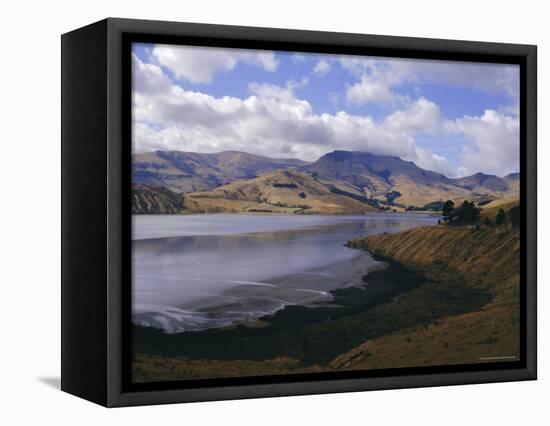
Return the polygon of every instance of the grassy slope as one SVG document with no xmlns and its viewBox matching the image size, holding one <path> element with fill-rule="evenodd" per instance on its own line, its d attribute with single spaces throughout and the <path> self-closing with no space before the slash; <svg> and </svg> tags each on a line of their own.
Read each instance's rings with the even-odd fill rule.
<svg viewBox="0 0 550 426">
<path fill-rule="evenodd" d="M 483 206 L 480 215 L 483 218 L 487 217 L 494 220 L 498 212 L 501 208 L 506 212 L 514 207 L 519 206 L 519 198 L 515 197 L 508 197 L 510 198 L 505 198 L 494 200 Z"/>
<path fill-rule="evenodd" d="M 134 184 L 132 187 L 132 214 L 178 214 L 184 212 L 183 200 L 181 196 L 165 188 L 159 187 L 153 187 L 141 184 Z"/>
<path fill-rule="evenodd" d="M 338 369 L 366 369 L 491 361 L 485 358 L 519 356 L 519 235 L 517 231 L 507 228 L 480 228 L 436 226 L 421 228 L 393 235 L 379 235 L 351 242 L 356 247 L 364 248 L 374 253 L 396 259 L 405 265 L 423 272 L 427 277 L 440 282 L 452 281 L 457 276 L 467 277 L 467 284 L 472 287 L 484 289 L 490 292 L 492 299 L 478 311 L 442 318 L 426 327 L 404 330 L 367 341 L 351 351 L 336 358 L 331 365 Z"/>
<path fill-rule="evenodd" d="M 395 203 L 401 204 L 405 206 L 411 205 L 420 207 L 435 201 L 451 199 L 458 203 L 462 202 L 465 199 L 477 199 L 470 191 L 457 186 L 440 184 L 428 185 L 421 184 L 401 176 L 397 176 L 392 179 L 393 185 L 390 190 L 400 192 L 401 196 L 396 199 Z"/>
<path fill-rule="evenodd" d="M 392 276 L 381 270 L 364 277 L 369 287 L 339 290 L 337 298 L 348 307 L 329 321 L 320 320 L 287 328 L 279 321 L 261 330 L 222 332 L 217 344 L 236 353 L 224 359 L 211 359 L 219 350 L 198 357 L 180 356 L 163 357 L 138 353 L 134 367 L 135 378 L 139 381 L 241 376 L 355 369 L 364 369 L 478 362 L 488 361 L 487 357 L 517 356 L 519 349 L 519 233 L 512 228 L 435 226 L 420 228 L 396 234 L 384 234 L 350 241 L 350 245 L 396 261 L 428 278 L 423 284 L 409 286 L 373 305 L 373 291 L 379 291 L 403 278 L 402 273 Z M 319 315 L 323 312 L 294 306 L 293 311 L 302 313 L 289 317 L 293 325 L 298 317 L 304 322 L 304 315 Z M 184 343 L 204 345 L 202 341 Z M 403 282 L 409 283 L 410 275 Z M 173 344 L 185 344 L 174 340 Z"/>
<path fill-rule="evenodd" d="M 349 197 L 332 193 L 327 186 L 311 176 L 291 169 L 269 173 L 253 179 L 236 181 L 207 192 L 198 192 L 186 195 L 183 200 L 187 211 L 208 212 L 255 212 L 278 213 L 327 214 L 359 214 L 377 210 L 370 206 L 355 200 Z"/>
<path fill-rule="evenodd" d="M 174 357 L 170 358 L 143 354 L 138 354 L 134 362 L 134 375 L 139 382 L 156 381 L 168 381 L 178 379 L 202 379 L 226 377 L 234 377 L 268 375 L 276 375 L 296 373 L 321 372 L 326 370 L 319 366 L 304 367 L 298 360 L 288 357 L 281 357 L 263 361 L 245 360 L 229 360 L 189 359 L 182 357 Z"/>
</svg>

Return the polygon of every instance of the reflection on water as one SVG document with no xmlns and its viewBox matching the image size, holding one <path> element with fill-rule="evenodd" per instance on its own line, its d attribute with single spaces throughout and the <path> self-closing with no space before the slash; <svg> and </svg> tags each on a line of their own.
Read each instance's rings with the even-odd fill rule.
<svg viewBox="0 0 550 426">
<path fill-rule="evenodd" d="M 167 332 L 177 332 L 225 326 L 238 322 L 253 320 L 276 311 L 289 304 L 313 305 L 332 300 L 328 290 L 359 284 L 361 276 L 380 265 L 366 253 L 342 246 L 350 238 L 384 232 L 395 232 L 436 222 L 437 217 L 414 214 L 374 214 L 360 216 L 195 215 L 189 216 L 134 216 L 133 267 L 133 310 L 134 322 L 160 328 Z"/>
</svg>

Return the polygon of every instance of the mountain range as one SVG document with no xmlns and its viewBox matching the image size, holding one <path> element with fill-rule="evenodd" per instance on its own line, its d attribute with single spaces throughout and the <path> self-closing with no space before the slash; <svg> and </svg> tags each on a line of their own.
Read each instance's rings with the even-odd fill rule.
<svg viewBox="0 0 550 426">
<path fill-rule="evenodd" d="M 452 199 L 457 202 L 468 199 L 482 204 L 495 199 L 519 197 L 519 174 L 515 173 L 502 177 L 480 173 L 460 178 L 450 178 L 442 174 L 422 169 L 412 162 L 403 160 L 395 156 L 387 156 L 355 151 L 334 151 L 323 156 L 316 161 L 308 163 L 297 159 L 276 159 L 235 151 L 208 154 L 176 151 L 157 151 L 133 155 L 132 176 L 134 187 L 133 213 L 216 212 L 243 212 L 248 211 L 294 213 L 357 213 L 381 209 L 401 209 L 411 206 L 419 209 L 431 203 Z"/>
<path fill-rule="evenodd" d="M 291 167 L 302 167 L 309 164 L 300 160 L 292 159 L 274 159 L 236 151 L 226 151 L 219 153 L 199 153 L 175 151 L 156 151 L 147 153 L 135 154 L 133 158 L 133 182 L 159 187 L 165 187 L 176 193 L 184 193 L 208 190 L 241 179 L 249 179 L 270 172 Z"/>
</svg>

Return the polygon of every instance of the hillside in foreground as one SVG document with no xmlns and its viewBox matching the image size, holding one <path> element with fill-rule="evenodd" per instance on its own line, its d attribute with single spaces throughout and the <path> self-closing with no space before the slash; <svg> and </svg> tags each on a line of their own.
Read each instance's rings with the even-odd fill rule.
<svg viewBox="0 0 550 426">
<path fill-rule="evenodd" d="M 351 351 L 336 358 L 331 365 L 338 369 L 362 369 L 484 362 L 499 360 L 517 360 L 519 356 L 519 325 L 520 259 L 519 232 L 513 228 L 435 226 L 416 229 L 394 235 L 378 235 L 362 239 L 355 239 L 349 243 L 353 247 L 365 249 L 374 254 L 394 259 L 409 267 L 422 272 L 428 279 L 441 283 L 466 283 L 468 287 L 488 291 L 491 299 L 477 311 L 441 318 L 426 327 L 408 329 L 367 341 Z"/>
<path fill-rule="evenodd" d="M 340 309 L 332 307 L 291 307 L 263 320 L 260 328 L 246 326 L 206 333 L 186 333 L 168 336 L 154 330 L 140 329 L 138 335 L 150 341 L 153 346 L 138 348 L 133 369 L 137 381 L 229 377 L 265 374 L 288 374 L 319 371 L 331 371 L 477 363 L 512 360 L 519 356 L 519 291 L 519 230 L 510 226 L 458 226 L 436 225 L 393 234 L 383 234 L 351 240 L 348 244 L 353 248 L 367 250 L 387 262 L 389 268 L 372 272 L 363 277 L 366 286 L 332 291 Z"/>
<path fill-rule="evenodd" d="M 183 210 L 183 200 L 180 194 L 175 193 L 166 188 L 160 187 L 153 187 L 142 184 L 134 184 L 132 188 L 132 214 L 180 214 Z"/>
</svg>

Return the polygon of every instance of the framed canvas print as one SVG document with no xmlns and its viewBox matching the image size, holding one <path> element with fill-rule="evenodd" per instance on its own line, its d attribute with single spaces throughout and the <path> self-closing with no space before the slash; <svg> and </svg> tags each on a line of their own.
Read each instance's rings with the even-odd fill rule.
<svg viewBox="0 0 550 426">
<path fill-rule="evenodd" d="M 536 46 L 116 19 L 107 19 L 62 36 L 62 390 L 107 406 L 118 406 L 536 379 Z"/>
</svg>

